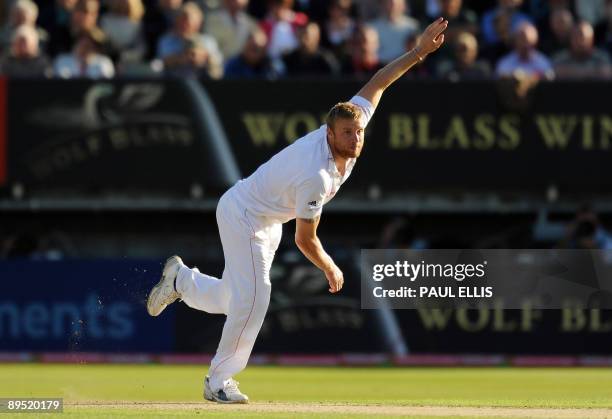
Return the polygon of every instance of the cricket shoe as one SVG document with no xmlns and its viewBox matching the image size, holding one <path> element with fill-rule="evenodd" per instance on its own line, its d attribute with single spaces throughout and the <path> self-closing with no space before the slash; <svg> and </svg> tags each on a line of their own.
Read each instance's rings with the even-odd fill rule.
<svg viewBox="0 0 612 419">
<path fill-rule="evenodd" d="M 238 387 L 239 383 L 231 378 L 225 381 L 223 388 L 215 392 L 211 388 L 208 375 L 205 377 L 204 398 L 207 400 L 225 404 L 244 404 L 248 403 L 248 396 L 241 393 Z"/>
<path fill-rule="evenodd" d="M 175 283 L 179 270 L 184 264 L 180 257 L 176 256 L 169 257 L 164 266 L 161 279 L 152 289 L 148 297 L 147 304 L 147 311 L 152 316 L 157 316 L 170 304 L 180 298 L 180 294 L 176 290 Z"/>
</svg>

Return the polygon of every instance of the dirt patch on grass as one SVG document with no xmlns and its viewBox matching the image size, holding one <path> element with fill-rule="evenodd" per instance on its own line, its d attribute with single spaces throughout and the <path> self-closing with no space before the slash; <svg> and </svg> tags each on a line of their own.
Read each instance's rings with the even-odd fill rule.
<svg viewBox="0 0 612 419">
<path fill-rule="evenodd" d="M 472 407 L 428 406 L 400 406 L 310 403 L 277 403 L 253 402 L 247 405 L 223 405 L 209 402 L 195 403 L 157 403 L 117 401 L 119 402 L 88 402 L 66 403 L 64 407 L 77 409 L 82 408 L 93 408 L 139 410 L 186 410 L 193 409 L 220 412 L 278 413 L 346 414 L 344 415 L 359 414 L 400 416 L 412 415 L 419 416 L 501 417 L 510 418 L 612 418 L 612 409 L 595 408 L 591 409 L 565 408 L 554 409 L 550 408 Z"/>
</svg>

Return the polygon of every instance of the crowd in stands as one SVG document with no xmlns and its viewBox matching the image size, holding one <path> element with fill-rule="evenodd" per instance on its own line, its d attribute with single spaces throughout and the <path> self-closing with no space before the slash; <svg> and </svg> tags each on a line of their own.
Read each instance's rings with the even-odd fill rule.
<svg viewBox="0 0 612 419">
<path fill-rule="evenodd" d="M 450 21 L 443 47 L 404 77 L 464 80 L 524 76 L 534 79 L 608 79 L 612 77 L 612 0 L 251 0 L 5 0 L 0 6 L 0 74 L 10 77 L 102 78 L 164 75 L 218 79 L 325 77 L 369 77 L 380 68 L 417 44 L 420 32 L 436 17 L 442 16 Z"/>
</svg>

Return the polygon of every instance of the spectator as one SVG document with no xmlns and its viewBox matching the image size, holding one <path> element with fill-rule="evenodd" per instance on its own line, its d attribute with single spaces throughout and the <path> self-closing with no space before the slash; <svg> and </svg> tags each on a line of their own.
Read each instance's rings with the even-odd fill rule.
<svg viewBox="0 0 612 419">
<path fill-rule="evenodd" d="M 482 55 L 487 58 L 489 62 L 493 63 L 499 61 L 499 59 L 512 51 L 513 45 L 513 39 L 512 22 L 514 13 L 514 9 L 506 9 L 504 8 L 494 15 L 493 20 L 493 28 L 495 32 L 496 41 L 491 43 L 483 43 L 482 47 Z"/>
<path fill-rule="evenodd" d="M 10 9 L 9 21 L 1 31 L 0 40 L 1 44 L 0 48 L 4 51 L 11 45 L 13 36 L 13 31 L 17 28 L 23 25 L 29 26 L 33 28 L 38 32 L 39 46 L 43 51 L 48 41 L 48 34 L 44 29 L 37 27 L 36 23 L 37 21 L 39 10 L 37 5 L 31 0 L 17 0 Z"/>
<path fill-rule="evenodd" d="M 557 8 L 552 11 L 549 17 L 549 29 L 548 34 L 543 40 L 541 44 L 541 48 L 544 53 L 551 55 L 565 49 L 569 46 L 570 33 L 574 24 L 574 19 L 569 9 L 561 8 Z"/>
<path fill-rule="evenodd" d="M 32 27 L 27 25 L 22 25 L 13 32 L 13 37 L 9 52 L 5 54 L 0 62 L 0 73 L 6 76 L 16 78 L 20 78 L 43 77 L 49 75 L 49 63 L 47 57 L 42 54 L 39 49 L 39 44 L 38 31 Z"/>
<path fill-rule="evenodd" d="M 249 36 L 257 26 L 257 22 L 244 11 L 248 4 L 249 0 L 223 0 L 223 8 L 209 15 L 206 24 L 206 32 L 212 36 L 217 40 L 220 50 L 224 57 L 232 57 L 240 53 L 243 49 Z"/>
<path fill-rule="evenodd" d="M 209 35 L 200 33 L 203 20 L 203 14 L 201 10 L 195 3 L 187 2 L 181 8 L 175 20 L 174 28 L 160 39 L 157 50 L 157 55 L 164 63 L 166 73 L 181 76 L 193 75 L 214 78 L 220 78 L 222 74 L 222 57 L 215 39 Z"/>
<path fill-rule="evenodd" d="M 272 61 L 268 56 L 266 50 L 267 38 L 263 30 L 256 28 L 249 36 L 241 54 L 235 56 L 228 61 L 225 68 L 224 77 L 230 79 L 235 79 L 239 78 L 246 79 L 254 79 L 258 78 L 267 79 L 273 79 L 277 77 L 279 72 L 274 67 Z"/>
<path fill-rule="evenodd" d="M 588 22 L 584 21 L 579 23 L 572 29 L 570 41 L 570 48 L 559 53 L 553 60 L 555 72 L 558 78 L 567 79 L 591 79 L 606 78 L 610 77 L 610 58 L 606 52 L 595 48 L 594 43 L 594 32 L 592 27 Z"/>
<path fill-rule="evenodd" d="M 419 25 L 417 20 L 406 15 L 406 5 L 405 0 L 383 0 L 382 5 L 383 9 L 380 17 L 371 22 L 371 26 L 377 31 L 380 48 L 378 53 L 380 61 L 385 64 L 395 59 L 404 52 L 404 42 L 407 37 L 419 30 Z"/>
<path fill-rule="evenodd" d="M 454 45 L 458 35 L 467 32 L 474 34 L 478 33 L 478 19 L 476 15 L 473 11 L 463 8 L 463 0 L 438 0 L 441 14 L 449 21 L 448 29 L 445 32 L 445 41 L 435 54 L 428 58 L 426 65 L 430 68 L 434 69 L 443 64 L 453 61 Z"/>
<path fill-rule="evenodd" d="M 597 213 L 588 205 L 584 205 L 578 210 L 574 219 L 567 227 L 566 237 L 559 243 L 560 247 L 576 248 L 581 249 L 603 249 L 608 250 L 612 249 L 612 236 L 606 230 L 602 224 Z"/>
<path fill-rule="evenodd" d="M 320 49 L 320 31 L 319 27 L 316 23 L 312 22 L 303 27 L 298 30 L 299 46 L 297 49 L 283 56 L 283 61 L 287 75 L 292 77 L 301 76 L 326 75 L 337 75 L 339 72 L 339 65 L 334 56 L 328 52 Z"/>
<path fill-rule="evenodd" d="M 476 37 L 467 31 L 458 35 L 453 45 L 454 49 L 454 61 L 450 63 L 443 63 L 438 70 L 440 77 L 451 81 L 474 80 L 486 79 L 490 77 L 491 71 L 490 67 L 487 62 L 477 60 L 478 56 L 478 43 Z"/>
<path fill-rule="evenodd" d="M 322 45 L 333 52 L 337 57 L 345 53 L 352 34 L 355 28 L 355 22 L 350 14 L 352 0 L 333 0 L 329 3 L 328 18 L 322 26 Z"/>
<path fill-rule="evenodd" d="M 112 57 L 118 62 L 124 63 L 128 62 L 138 62 L 142 60 L 144 56 L 146 47 L 144 40 L 142 24 L 142 20 L 144 13 L 144 8 L 142 0 L 111 0 L 109 10 L 101 19 L 100 26 L 107 36 Z"/>
<path fill-rule="evenodd" d="M 60 53 L 66 53 L 72 51 L 77 39 L 80 39 L 81 34 L 90 34 L 94 32 L 102 32 L 97 24 L 100 6 L 98 0 L 78 0 L 70 17 L 70 25 L 66 27 L 59 27 L 51 36 L 50 50 L 49 48 L 50 55 L 55 56 Z M 95 34 L 96 39 L 106 39 L 104 34 Z M 103 45 L 101 49 L 106 50 L 106 45 Z"/>
<path fill-rule="evenodd" d="M 554 72 L 551 64 L 548 58 L 536 49 L 538 41 L 538 32 L 534 25 L 525 21 L 516 31 L 514 37 L 515 46 L 514 51 L 502 58 L 497 64 L 496 73 L 499 77 L 511 77 L 522 78 L 525 76 L 530 79 L 550 79 L 554 77 Z"/>
<path fill-rule="evenodd" d="M 307 15 L 292 10 L 293 0 L 269 0 L 269 11 L 266 19 L 262 21 L 261 26 L 269 39 L 268 46 L 268 54 L 274 59 L 278 58 L 284 54 L 298 47 L 298 42 L 296 32 L 298 27 L 306 25 L 308 21 Z"/>
<path fill-rule="evenodd" d="M 156 7 L 146 7 L 143 23 L 144 33 L 147 49 L 147 59 L 151 59 L 155 57 L 157 45 L 161 36 L 171 30 L 183 3 L 183 0 L 157 0 Z"/>
<path fill-rule="evenodd" d="M 498 4 L 496 8 L 489 11 L 484 14 L 481 25 L 482 34 L 482 38 L 485 44 L 494 44 L 505 41 L 500 37 L 499 24 L 500 17 L 504 21 L 508 21 L 508 33 L 514 33 L 519 26 L 526 21 L 530 22 L 531 21 L 529 17 L 518 10 L 524 0 L 498 0 Z"/>
<path fill-rule="evenodd" d="M 83 32 L 77 40 L 72 53 L 59 55 L 55 60 L 54 65 L 54 72 L 56 77 L 65 78 L 72 78 L 83 77 L 96 79 L 105 78 L 112 78 L 114 75 L 114 67 L 111 59 L 100 53 L 102 47 L 104 43 L 103 33 L 99 31 L 92 31 L 90 32 Z"/>
<path fill-rule="evenodd" d="M 464 7 L 463 0 L 438 0 L 440 5 L 440 11 L 442 16 L 446 18 L 449 22 L 448 28 L 445 32 L 445 41 L 452 44 L 456 40 L 457 36 L 465 32 L 469 32 L 475 35 L 478 31 L 478 16 L 471 10 Z"/>
<path fill-rule="evenodd" d="M 378 32 L 372 27 L 366 25 L 362 25 L 357 28 L 353 36 L 351 43 L 351 48 L 349 54 L 345 55 L 341 62 L 341 69 L 343 74 L 351 75 L 359 79 L 369 78 L 384 66 L 380 61 L 378 54 L 379 43 Z"/>
</svg>

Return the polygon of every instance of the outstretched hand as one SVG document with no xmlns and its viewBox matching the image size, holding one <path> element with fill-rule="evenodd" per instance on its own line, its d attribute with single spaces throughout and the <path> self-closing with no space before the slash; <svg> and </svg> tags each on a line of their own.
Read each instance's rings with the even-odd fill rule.
<svg viewBox="0 0 612 419">
<path fill-rule="evenodd" d="M 437 50 L 444 42 L 444 32 L 448 25 L 448 21 L 441 17 L 440 17 L 426 28 L 420 37 L 417 46 L 418 53 L 423 59 L 428 54 Z"/>
</svg>

